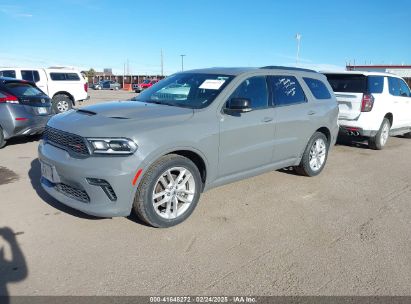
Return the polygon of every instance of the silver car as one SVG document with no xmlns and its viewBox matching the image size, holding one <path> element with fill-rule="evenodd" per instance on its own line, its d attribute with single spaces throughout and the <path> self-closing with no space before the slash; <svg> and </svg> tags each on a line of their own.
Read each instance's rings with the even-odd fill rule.
<svg viewBox="0 0 411 304">
<path fill-rule="evenodd" d="M 180 223 L 190 216 L 198 203 L 201 193 L 215 187 L 269 171 L 287 167 L 295 167 L 296 171 L 306 176 L 314 176 L 320 173 L 325 166 L 329 150 L 335 143 L 338 131 L 337 119 L 338 111 L 336 99 L 324 75 L 309 70 L 280 67 L 258 68 L 218 68 L 187 71 L 170 76 L 142 93 L 133 101 L 120 101 L 95 105 L 57 115 L 48 122 L 44 139 L 39 146 L 39 158 L 42 170 L 41 183 L 45 190 L 60 202 L 91 215 L 106 217 L 127 216 L 133 211 L 145 222 L 156 227 L 168 227 Z"/>
</svg>

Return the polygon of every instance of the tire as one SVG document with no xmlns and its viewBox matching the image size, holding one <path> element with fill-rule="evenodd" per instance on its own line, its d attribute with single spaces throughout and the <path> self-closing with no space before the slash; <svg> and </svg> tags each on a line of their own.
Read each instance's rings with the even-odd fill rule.
<svg viewBox="0 0 411 304">
<path fill-rule="evenodd" d="M 295 169 L 298 174 L 311 177 L 320 174 L 325 166 L 328 156 L 329 144 L 326 136 L 322 133 L 316 132 L 310 139 L 304 152 L 299 166 L 295 168 Z"/>
<path fill-rule="evenodd" d="M 368 141 L 369 145 L 369 147 L 375 150 L 382 150 L 386 144 L 387 141 L 389 136 L 389 131 L 391 126 L 390 121 L 386 118 L 384 118 L 382 122 L 379 130 L 375 136 L 374 137 L 370 137 Z"/>
<path fill-rule="evenodd" d="M 57 94 L 59 95 L 55 95 L 52 100 L 53 108 L 54 113 L 62 113 L 72 109 L 73 103 L 72 105 L 72 101 L 67 95 L 61 94 Z"/>
<path fill-rule="evenodd" d="M 0 149 L 4 147 L 6 145 L 6 141 L 4 137 L 3 129 L 0 127 Z"/>
<path fill-rule="evenodd" d="M 411 132 L 407 132 L 409 133 L 405 133 L 404 136 L 406 138 L 411 138 Z"/>
<path fill-rule="evenodd" d="M 138 188 L 133 204 L 133 210 L 142 221 L 154 227 L 161 228 L 171 227 L 180 223 L 187 219 L 191 214 L 195 208 L 198 202 L 202 188 L 201 176 L 197 167 L 191 160 L 182 156 L 174 154 L 169 154 L 161 158 L 152 165 L 145 174 Z M 180 188 L 175 184 L 171 188 L 173 179 L 175 183 L 181 173 L 179 181 L 184 182 L 183 186 L 180 182 Z M 174 209 L 175 200 L 177 200 L 177 208 Z M 171 179 L 169 176 L 168 172 L 171 172 Z M 153 198 L 156 193 L 158 198 Z M 156 207 L 154 203 L 159 203 Z M 186 174 L 188 171 L 191 175 Z"/>
</svg>

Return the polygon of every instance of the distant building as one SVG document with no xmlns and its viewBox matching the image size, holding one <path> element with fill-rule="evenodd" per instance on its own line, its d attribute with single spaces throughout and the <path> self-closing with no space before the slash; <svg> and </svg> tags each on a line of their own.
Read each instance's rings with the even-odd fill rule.
<svg viewBox="0 0 411 304">
<path fill-rule="evenodd" d="M 108 76 L 113 75 L 112 70 L 111 68 L 105 68 L 104 67 L 103 72 L 105 75 L 110 75 Z"/>
<path fill-rule="evenodd" d="M 411 87 L 411 65 L 347 65 L 346 68 L 349 71 L 353 71 L 357 70 L 361 71 L 380 72 L 385 72 L 394 74 L 404 78 L 408 83 Z"/>
</svg>

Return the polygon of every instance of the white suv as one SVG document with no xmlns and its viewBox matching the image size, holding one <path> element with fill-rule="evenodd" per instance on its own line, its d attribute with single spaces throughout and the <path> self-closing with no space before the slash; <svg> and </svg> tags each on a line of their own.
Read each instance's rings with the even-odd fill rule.
<svg viewBox="0 0 411 304">
<path fill-rule="evenodd" d="M 411 92 L 406 82 L 401 78 L 392 74 L 375 72 L 349 71 L 345 72 L 328 72 L 324 73 L 336 95 L 339 106 L 339 119 L 340 131 L 348 135 L 368 137 L 369 146 L 374 149 L 380 150 L 384 147 L 389 136 L 398 135 L 404 135 L 409 138 L 411 137 Z"/>
<path fill-rule="evenodd" d="M 77 70 L 65 68 L 52 68 L 48 69 L 36 68 L 27 69 L 23 68 L 0 68 L 0 77 L 10 77 L 30 81 L 36 83 L 37 86 L 52 99 L 53 109 L 55 113 L 59 113 L 64 112 L 70 109 L 78 102 L 88 99 L 88 85 L 81 73 Z"/>
</svg>

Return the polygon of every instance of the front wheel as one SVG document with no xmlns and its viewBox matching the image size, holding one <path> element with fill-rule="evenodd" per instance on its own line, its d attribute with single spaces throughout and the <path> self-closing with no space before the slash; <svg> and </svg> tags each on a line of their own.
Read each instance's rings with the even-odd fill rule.
<svg viewBox="0 0 411 304">
<path fill-rule="evenodd" d="M 382 150 L 386 144 L 388 140 L 391 125 L 389 120 L 386 118 L 384 118 L 379 130 L 375 136 L 369 138 L 369 147 L 376 150 Z"/>
<path fill-rule="evenodd" d="M 297 172 L 301 175 L 310 176 L 315 176 L 319 174 L 323 169 L 327 161 L 329 144 L 326 136 L 322 133 L 316 132 L 310 139 L 302 157 L 301 162 L 299 166 L 295 168 Z"/>
<path fill-rule="evenodd" d="M 200 195 L 202 187 L 201 177 L 197 166 L 190 160 L 179 155 L 171 154 L 161 158 L 149 168 L 139 186 L 133 205 L 133 209 L 139 218 L 148 224 L 154 227 L 164 228 L 176 225 L 187 219 L 191 214 L 197 205 Z"/>
</svg>

